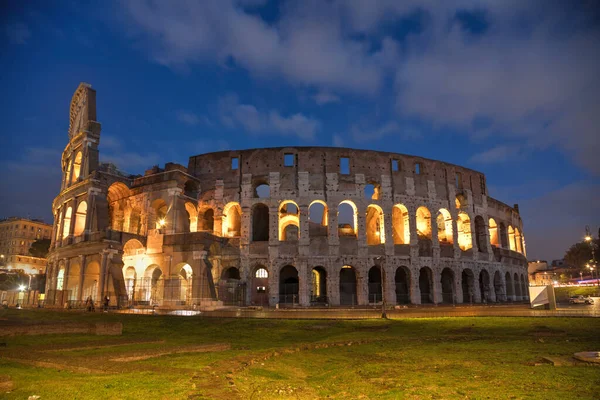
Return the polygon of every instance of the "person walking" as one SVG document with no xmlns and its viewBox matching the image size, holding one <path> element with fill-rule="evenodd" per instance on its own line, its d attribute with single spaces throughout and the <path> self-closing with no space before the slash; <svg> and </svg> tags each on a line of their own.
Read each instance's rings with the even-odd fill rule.
<svg viewBox="0 0 600 400">
<path fill-rule="evenodd" d="M 107 295 L 104 299 L 103 310 L 104 312 L 108 312 L 109 303 L 110 301 L 110 297 Z"/>
</svg>

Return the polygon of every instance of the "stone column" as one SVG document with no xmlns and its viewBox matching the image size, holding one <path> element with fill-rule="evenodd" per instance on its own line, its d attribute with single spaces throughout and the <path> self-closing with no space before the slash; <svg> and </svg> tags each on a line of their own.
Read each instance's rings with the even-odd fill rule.
<svg viewBox="0 0 600 400">
<path fill-rule="evenodd" d="M 438 234 L 437 215 L 438 211 L 434 210 L 431 216 L 431 221 L 432 251 L 433 263 L 437 265 L 439 263 L 440 255 L 440 247 Z M 435 297 L 434 298 L 434 302 L 436 302 Z M 430 182 L 432 181 L 427 181 Z"/>
<path fill-rule="evenodd" d="M 410 255 L 413 262 L 418 259 L 419 255 L 418 235 L 417 231 L 416 222 L 416 208 L 412 205 L 408 207 L 409 218 L 410 238 Z M 420 304 L 420 293 L 419 295 L 419 303 L 414 304 Z"/>
<path fill-rule="evenodd" d="M 419 285 L 419 270 L 420 269 L 416 268 L 411 269 L 410 278 L 411 280 L 410 285 L 410 289 L 411 303 L 417 305 L 421 304 L 421 295 Z"/>
<path fill-rule="evenodd" d="M 299 204 L 299 246 L 307 246 L 310 244 L 309 229 L 309 209 L 308 205 L 304 204 Z"/>
<path fill-rule="evenodd" d="M 328 301 L 330 305 L 339 306 L 340 304 L 340 295 L 339 291 L 340 285 L 339 278 L 340 269 L 337 265 L 330 261 L 329 266 L 327 269 L 327 291 Z"/>
<path fill-rule="evenodd" d="M 358 256 L 366 256 L 368 253 L 366 234 L 366 209 L 361 207 L 362 201 L 357 206 L 357 210 L 355 213 L 355 218 L 354 218 L 357 223 L 357 236 Z"/>
<path fill-rule="evenodd" d="M 456 274 L 455 279 L 455 302 L 458 304 L 462 304 L 463 302 L 462 278 L 462 272 L 460 269 L 457 274 L 457 272 L 454 273 Z"/>
<path fill-rule="evenodd" d="M 273 307 L 279 303 L 279 266 L 274 262 L 270 260 L 269 263 L 269 274 L 268 278 L 269 294 L 269 305 Z"/>
<path fill-rule="evenodd" d="M 443 303 L 442 289 L 441 280 L 441 272 L 437 269 L 431 268 L 432 272 L 433 288 L 433 300 L 434 304 L 438 304 Z M 439 251 L 439 246 L 438 249 Z"/>
<path fill-rule="evenodd" d="M 393 221 L 392 217 L 393 213 L 393 204 L 389 204 L 383 208 L 384 212 L 384 220 L 385 242 L 385 252 L 386 256 L 394 256 L 394 250 L 393 227 Z"/>
<path fill-rule="evenodd" d="M 166 218 L 166 234 L 172 234 L 177 232 L 177 220 L 179 209 L 177 202 L 179 196 L 182 192 L 182 189 L 178 188 L 173 188 L 168 190 L 169 199 L 169 203 L 168 210 Z"/>
<path fill-rule="evenodd" d="M 369 305 L 368 292 L 368 268 L 360 267 L 359 268 L 355 267 L 358 273 L 357 276 L 357 305 Z"/>
<path fill-rule="evenodd" d="M 85 234 L 88 234 L 94 231 L 94 217 L 97 215 L 96 210 L 96 199 L 97 195 L 101 192 L 99 188 L 90 188 L 88 191 L 88 206 L 86 215 L 86 219 L 84 231 Z M 120 228 L 122 229 L 122 225 Z"/>
<path fill-rule="evenodd" d="M 86 255 L 80 255 L 79 257 L 80 269 L 80 278 L 78 291 L 77 300 L 79 301 L 83 301 L 82 297 L 84 285 L 84 281 L 86 264 Z"/>
<path fill-rule="evenodd" d="M 338 204 L 333 204 L 327 206 L 328 220 L 328 236 L 329 254 L 332 256 L 337 256 L 339 253 L 339 243 L 338 220 Z M 339 301 L 339 295 L 338 297 L 338 303 Z"/>
<path fill-rule="evenodd" d="M 101 254 L 101 258 L 99 278 L 97 290 L 97 294 L 96 299 L 102 304 L 104 298 L 105 292 L 105 286 L 107 281 L 108 267 L 108 262 L 110 254 L 107 250 L 103 250 Z"/>
<path fill-rule="evenodd" d="M 395 280 L 394 266 L 390 265 L 388 266 L 386 262 L 385 268 L 382 268 L 384 284 L 383 286 L 385 298 L 388 306 L 395 305 L 396 303 Z"/>
<path fill-rule="evenodd" d="M 306 307 L 310 305 L 310 298 L 309 291 L 310 273 L 312 273 L 307 265 L 307 260 L 300 260 L 297 265 L 299 278 L 299 301 L 300 305 Z"/>
<path fill-rule="evenodd" d="M 457 222 L 458 214 L 454 213 L 452 215 L 453 247 L 453 255 L 455 259 L 456 259 L 460 258 L 462 250 L 461 251 L 460 246 L 458 240 L 458 231 Z"/>
<path fill-rule="evenodd" d="M 471 214 L 469 214 L 470 223 L 471 239 L 472 250 L 473 260 L 478 260 L 479 258 L 479 251 L 477 246 L 476 239 L 477 233 L 475 227 L 475 217 Z"/>
<path fill-rule="evenodd" d="M 74 235 L 74 232 L 76 220 L 76 213 L 78 204 L 75 198 L 74 198 L 69 201 L 72 210 L 70 224 L 69 233 L 68 237 L 73 239 Z"/>
<path fill-rule="evenodd" d="M 480 288 L 479 279 L 479 275 L 478 271 L 473 271 L 474 275 L 473 280 L 473 303 L 481 303 L 482 301 L 482 294 Z"/>
</svg>

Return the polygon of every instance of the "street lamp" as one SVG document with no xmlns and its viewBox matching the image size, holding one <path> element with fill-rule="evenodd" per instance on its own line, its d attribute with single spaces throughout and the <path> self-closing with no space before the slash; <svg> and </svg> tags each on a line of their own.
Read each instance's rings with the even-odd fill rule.
<svg viewBox="0 0 600 400">
<path fill-rule="evenodd" d="M 585 230 L 586 230 L 585 241 L 590 243 L 592 255 L 591 266 L 588 266 L 592 272 L 592 280 L 593 278 L 593 271 L 596 266 L 595 253 L 595 244 L 594 244 L 592 235 L 591 235 L 589 226 L 586 225 Z M 598 276 L 598 272 L 596 273 L 597 277 L 597 284 L 600 288 L 600 277 Z"/>
</svg>

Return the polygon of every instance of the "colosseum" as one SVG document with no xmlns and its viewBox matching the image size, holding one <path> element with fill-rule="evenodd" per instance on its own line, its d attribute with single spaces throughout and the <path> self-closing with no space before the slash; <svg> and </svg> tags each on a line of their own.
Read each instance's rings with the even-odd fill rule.
<svg viewBox="0 0 600 400">
<path fill-rule="evenodd" d="M 172 163 L 147 170 L 143 176 L 122 173 L 113 164 L 99 163 L 100 125 L 96 119 L 96 91 L 83 82 L 76 90 L 70 106 L 69 141 L 62 155 L 63 180 L 60 193 L 53 202 L 54 224 L 47 273 L 46 305 L 77 304 L 91 297 L 96 301 L 109 297 L 111 305 L 122 307 L 149 307 L 290 306 L 367 306 L 372 304 L 479 303 L 522 301 L 527 299 L 525 244 L 518 206 L 511 207 L 488 196 L 485 175 L 470 169 L 412 155 L 344 148 L 312 147 L 268 148 L 218 152 L 191 156 L 187 167 Z"/>
</svg>

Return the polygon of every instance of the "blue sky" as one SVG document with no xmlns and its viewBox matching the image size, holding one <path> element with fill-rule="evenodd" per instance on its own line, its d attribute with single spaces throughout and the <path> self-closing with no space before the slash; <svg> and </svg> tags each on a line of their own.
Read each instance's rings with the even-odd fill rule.
<svg viewBox="0 0 600 400">
<path fill-rule="evenodd" d="M 21 215 L 51 219 L 51 200 L 57 194 L 60 177 L 60 153 L 67 142 L 69 100 L 80 81 L 89 82 L 97 91 L 98 120 L 102 123 L 101 158 L 133 174 L 169 160 L 187 165 L 188 156 L 217 150 L 294 145 L 343 146 L 414 154 L 467 166 L 486 173 L 491 196 L 509 204 L 520 203 L 529 258 L 559 259 L 570 244 L 581 238 L 585 224 L 597 228 L 600 222 L 600 139 L 600 12 L 593 2 L 571 2 L 458 0 L 453 2 L 421 1 L 265 1 L 261 0 L 183 1 L 84 2 L 8 1 L 0 4 L 0 115 L 2 122 L 0 173 L 0 216 Z"/>
</svg>

